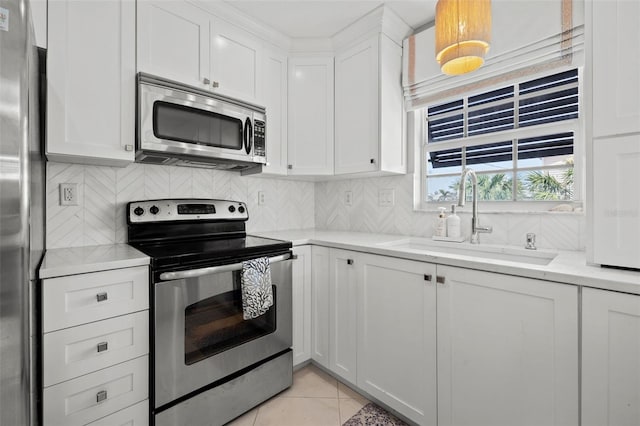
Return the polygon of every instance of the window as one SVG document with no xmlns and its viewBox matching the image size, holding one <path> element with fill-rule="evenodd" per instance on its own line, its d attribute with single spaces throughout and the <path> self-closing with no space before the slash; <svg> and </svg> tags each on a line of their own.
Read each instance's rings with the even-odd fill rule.
<svg viewBox="0 0 640 426">
<path fill-rule="evenodd" d="M 500 88 L 425 108 L 424 115 L 426 120 L 423 148 L 423 204 L 449 202 L 456 200 L 460 174 L 464 167 L 471 167 L 477 174 L 479 200 L 501 202 L 571 202 L 580 200 L 580 184 L 574 177 L 574 169 L 580 168 L 574 162 L 577 147 L 575 141 L 581 139 L 581 121 L 579 117 L 579 74 L 577 69 L 563 72 Z"/>
</svg>

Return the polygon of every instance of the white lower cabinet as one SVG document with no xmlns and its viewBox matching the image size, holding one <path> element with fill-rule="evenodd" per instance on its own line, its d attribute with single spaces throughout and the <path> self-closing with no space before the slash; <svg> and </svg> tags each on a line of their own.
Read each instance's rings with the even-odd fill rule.
<svg viewBox="0 0 640 426">
<path fill-rule="evenodd" d="M 584 288 L 582 300 L 582 426 L 628 426 L 640 424 L 640 296 L 595 289 Z"/>
<path fill-rule="evenodd" d="M 359 291 L 357 303 L 358 320 L 357 329 L 357 386 L 420 425 L 436 425 L 436 287 L 435 282 L 436 266 L 432 264 L 374 255 L 363 255 L 358 259 Z"/>
<path fill-rule="evenodd" d="M 119 411 L 89 424 L 88 426 L 149 426 L 149 409 L 148 400 L 146 400 L 137 404 Z"/>
<path fill-rule="evenodd" d="M 351 383 L 356 383 L 357 343 L 356 339 L 357 331 L 357 316 L 356 305 L 358 297 L 358 288 L 357 271 L 360 267 L 360 261 L 356 258 L 358 253 L 343 250 L 331 249 L 330 253 L 329 302 L 329 368 L 334 372 Z"/>
<path fill-rule="evenodd" d="M 438 265 L 437 276 L 445 282 L 437 286 L 437 312 L 438 426 L 517 425 L 578 425 L 578 306 L 577 287 L 525 278 Z"/>
<path fill-rule="evenodd" d="M 312 317 L 311 324 L 311 348 L 312 352 L 311 356 L 314 361 L 326 368 L 329 368 L 329 285 L 330 269 L 329 248 L 318 246 L 312 246 L 312 278 L 311 282 L 312 290 L 311 313 Z"/>
<path fill-rule="evenodd" d="M 293 247 L 293 254 L 295 258 L 292 265 L 292 316 L 293 320 L 292 329 L 292 338 L 293 362 L 294 366 L 309 360 L 311 357 L 311 266 L 311 246 Z"/>
</svg>

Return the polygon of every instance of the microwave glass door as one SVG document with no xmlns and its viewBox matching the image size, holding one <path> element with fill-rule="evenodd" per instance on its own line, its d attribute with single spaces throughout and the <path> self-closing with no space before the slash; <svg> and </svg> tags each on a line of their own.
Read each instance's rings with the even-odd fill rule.
<svg viewBox="0 0 640 426">
<path fill-rule="evenodd" d="M 159 101 L 155 101 L 153 108 L 153 132 L 156 138 L 236 150 L 241 150 L 243 146 L 243 121 L 237 118 L 183 105 Z"/>
</svg>

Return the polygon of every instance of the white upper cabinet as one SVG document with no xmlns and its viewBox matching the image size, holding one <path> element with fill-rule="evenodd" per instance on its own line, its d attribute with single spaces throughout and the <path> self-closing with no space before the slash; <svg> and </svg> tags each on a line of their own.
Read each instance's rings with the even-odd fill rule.
<svg viewBox="0 0 640 426">
<path fill-rule="evenodd" d="M 287 169 L 287 57 L 285 53 L 270 49 L 265 51 L 263 57 L 262 86 L 262 92 L 260 96 L 263 99 L 267 114 L 266 135 L 266 145 L 267 165 L 263 167 L 263 174 L 287 175 Z"/>
<path fill-rule="evenodd" d="M 437 265 L 439 281 L 437 292 L 438 426 L 510 425 L 579 425 L 578 390 L 578 287 L 532 279 Z"/>
<path fill-rule="evenodd" d="M 210 64 L 209 60 L 210 52 L 210 16 L 200 9 L 184 1 L 153 1 L 137 0 L 138 14 L 137 46 L 138 56 L 138 70 L 147 73 L 201 88 L 210 88 Z"/>
<path fill-rule="evenodd" d="M 47 107 L 47 134 L 46 155 L 49 160 L 118 166 L 124 166 L 134 161 L 135 116 L 135 3 L 130 1 L 91 2 L 66 0 L 48 2 Z"/>
<path fill-rule="evenodd" d="M 582 426 L 605 426 L 636 425 L 640 424 L 640 353 L 640 296 L 587 288 L 583 289 L 582 307 Z"/>
<path fill-rule="evenodd" d="M 406 173 L 406 154 L 403 124 L 403 96 L 400 82 L 401 74 L 402 48 L 383 34 L 378 34 L 365 41 L 344 50 L 337 52 L 335 62 L 335 175 L 375 171 L 402 173 Z"/>
<path fill-rule="evenodd" d="M 593 103 L 593 137 L 640 132 L 640 50 L 637 45 L 640 38 L 640 27 L 638 23 L 640 16 L 640 2 L 634 1 L 616 0 L 618 1 L 595 1 L 589 2 L 593 6 L 592 17 Z"/>
<path fill-rule="evenodd" d="M 289 175 L 333 175 L 334 139 L 334 63 L 332 57 L 320 56 L 318 57 L 289 57 L 288 90 L 288 169 Z"/>
<path fill-rule="evenodd" d="M 261 48 L 260 41 L 244 30 L 223 20 L 215 18 L 212 23 L 210 69 L 211 89 L 217 93 L 250 102 L 258 103 L 259 79 L 261 67 Z"/>
</svg>

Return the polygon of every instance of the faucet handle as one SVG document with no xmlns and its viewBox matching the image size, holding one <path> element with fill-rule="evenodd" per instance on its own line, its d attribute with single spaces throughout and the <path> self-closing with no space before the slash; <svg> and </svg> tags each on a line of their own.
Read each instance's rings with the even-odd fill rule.
<svg viewBox="0 0 640 426">
<path fill-rule="evenodd" d="M 493 227 L 491 226 L 482 226 L 478 225 L 475 230 L 479 233 L 492 233 L 493 229 Z"/>
</svg>

